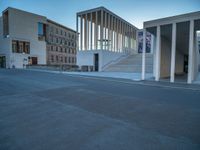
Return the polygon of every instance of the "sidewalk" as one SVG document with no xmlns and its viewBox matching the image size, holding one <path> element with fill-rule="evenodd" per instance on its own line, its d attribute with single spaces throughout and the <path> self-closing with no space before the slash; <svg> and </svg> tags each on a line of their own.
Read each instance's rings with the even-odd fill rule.
<svg viewBox="0 0 200 150">
<path fill-rule="evenodd" d="M 140 81 L 141 79 L 141 73 L 133 73 L 117 72 L 62 72 L 65 74 L 77 75 L 88 76 L 103 77 L 117 78 L 124 79 L 130 79 L 136 81 Z M 152 74 L 146 74 L 146 78 L 148 78 L 148 79 L 152 77 Z"/>
</svg>

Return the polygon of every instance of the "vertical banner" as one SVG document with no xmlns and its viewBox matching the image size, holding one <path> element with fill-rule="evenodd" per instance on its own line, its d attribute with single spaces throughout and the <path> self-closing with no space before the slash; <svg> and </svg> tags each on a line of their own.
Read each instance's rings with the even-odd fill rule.
<svg viewBox="0 0 200 150">
<path fill-rule="evenodd" d="M 142 53 L 143 51 L 143 32 L 138 32 L 138 53 Z M 146 34 L 146 53 L 150 53 L 151 51 L 151 35 L 148 31 Z"/>
</svg>

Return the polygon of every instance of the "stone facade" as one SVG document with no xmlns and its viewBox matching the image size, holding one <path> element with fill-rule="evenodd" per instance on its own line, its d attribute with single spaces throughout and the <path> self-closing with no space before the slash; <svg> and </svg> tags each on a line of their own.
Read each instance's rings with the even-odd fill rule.
<svg viewBox="0 0 200 150">
<path fill-rule="evenodd" d="M 49 20 L 47 20 L 47 32 L 46 36 L 47 48 L 47 65 L 68 65 L 73 66 L 71 65 L 76 65 L 76 54 L 77 38 L 78 40 L 77 36 L 76 31 L 73 30 L 59 24 L 53 21 Z"/>
</svg>

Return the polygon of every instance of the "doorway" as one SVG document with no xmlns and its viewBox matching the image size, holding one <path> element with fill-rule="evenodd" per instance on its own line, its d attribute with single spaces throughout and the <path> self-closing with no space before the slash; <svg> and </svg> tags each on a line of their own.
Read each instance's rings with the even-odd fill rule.
<svg viewBox="0 0 200 150">
<path fill-rule="evenodd" d="M 99 70 L 99 54 L 97 53 L 95 54 L 94 55 L 94 70 L 97 71 Z"/>
<path fill-rule="evenodd" d="M 0 68 L 6 68 L 6 57 L 4 56 L 0 56 Z"/>
</svg>

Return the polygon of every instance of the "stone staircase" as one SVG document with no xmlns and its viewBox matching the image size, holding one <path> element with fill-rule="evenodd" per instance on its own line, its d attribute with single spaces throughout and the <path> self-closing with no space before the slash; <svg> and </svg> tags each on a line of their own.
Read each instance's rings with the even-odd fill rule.
<svg viewBox="0 0 200 150">
<path fill-rule="evenodd" d="M 141 73 L 142 67 L 142 54 L 132 54 L 125 58 L 114 64 L 112 64 L 106 67 L 103 71 L 108 72 L 126 72 Z M 146 73 L 152 73 L 153 71 L 153 54 L 146 54 Z"/>
</svg>

